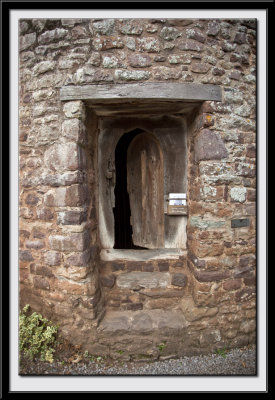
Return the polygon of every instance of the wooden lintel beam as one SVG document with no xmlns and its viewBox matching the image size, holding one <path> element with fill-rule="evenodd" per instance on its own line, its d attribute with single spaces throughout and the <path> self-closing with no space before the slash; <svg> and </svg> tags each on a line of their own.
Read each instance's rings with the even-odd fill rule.
<svg viewBox="0 0 275 400">
<path fill-rule="evenodd" d="M 120 84 L 75 86 L 65 86 L 60 89 L 60 101 L 84 100 L 88 100 L 92 102 L 105 102 L 128 101 L 142 100 L 159 101 L 165 100 L 182 101 L 222 101 L 222 91 L 220 86 L 208 84 L 178 83 L 151 82 L 146 83 Z"/>
</svg>

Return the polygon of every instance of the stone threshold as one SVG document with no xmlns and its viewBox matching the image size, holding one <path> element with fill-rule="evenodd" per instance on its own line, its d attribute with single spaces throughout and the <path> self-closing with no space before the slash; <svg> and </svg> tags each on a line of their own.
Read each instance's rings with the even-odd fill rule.
<svg viewBox="0 0 275 400">
<path fill-rule="evenodd" d="M 169 248 L 171 249 L 154 249 L 142 250 L 120 249 L 102 249 L 100 253 L 100 259 L 103 261 L 116 261 L 120 260 L 133 261 L 142 261 L 174 259 L 178 259 L 187 255 L 187 251 L 182 249 L 175 249 Z"/>
</svg>

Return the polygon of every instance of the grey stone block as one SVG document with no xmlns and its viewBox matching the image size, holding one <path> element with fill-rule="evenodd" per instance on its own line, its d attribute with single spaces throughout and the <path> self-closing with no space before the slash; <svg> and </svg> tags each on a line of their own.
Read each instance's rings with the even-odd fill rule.
<svg viewBox="0 0 275 400">
<path fill-rule="evenodd" d="M 154 272 L 131 272 L 129 273 L 121 274 L 117 279 L 117 286 L 123 288 L 135 289 L 144 288 L 152 288 L 167 287 L 169 283 L 170 279 L 170 273 Z"/>
</svg>

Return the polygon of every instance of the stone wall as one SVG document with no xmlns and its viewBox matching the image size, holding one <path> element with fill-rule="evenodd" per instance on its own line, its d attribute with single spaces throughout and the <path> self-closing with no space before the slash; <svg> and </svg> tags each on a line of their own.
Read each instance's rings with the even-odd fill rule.
<svg viewBox="0 0 275 400">
<path fill-rule="evenodd" d="M 179 308 L 179 302 L 183 296 L 191 294 L 191 288 L 189 287 L 190 279 L 188 280 L 189 272 L 186 267 L 186 257 L 181 256 L 181 258 L 177 260 L 169 258 L 162 260 L 139 261 L 119 260 L 108 262 L 102 262 L 100 279 L 102 287 L 105 293 L 106 305 L 107 309 L 114 310 L 121 310 L 172 309 Z"/>
<path fill-rule="evenodd" d="M 255 341 L 256 239 L 256 111 L 256 20 L 203 20 L 175 19 L 171 20 L 121 19 L 91 20 L 77 19 L 20 20 L 20 109 L 19 132 L 20 156 L 20 251 L 20 301 L 59 323 L 64 336 L 95 353 L 116 355 L 124 353 L 136 358 L 139 353 L 159 357 L 158 344 L 165 341 L 165 354 L 171 355 L 203 353 L 222 346 L 235 347 Z M 81 101 L 60 102 L 60 88 L 69 85 L 117 84 L 147 82 L 188 82 L 221 85 L 223 92 L 223 102 L 206 101 L 188 118 L 188 195 L 187 252 L 177 260 L 125 261 L 104 262 L 99 258 L 100 242 L 98 237 L 97 116 Z"/>
</svg>

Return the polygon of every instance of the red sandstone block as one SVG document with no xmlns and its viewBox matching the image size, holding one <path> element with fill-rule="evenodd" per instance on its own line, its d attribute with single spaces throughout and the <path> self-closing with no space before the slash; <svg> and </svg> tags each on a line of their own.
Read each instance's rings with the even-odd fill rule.
<svg viewBox="0 0 275 400">
<path fill-rule="evenodd" d="M 230 276 L 230 272 L 226 271 L 203 271 L 194 269 L 194 274 L 196 279 L 201 282 L 209 282 L 220 281 L 229 277 Z"/>
<path fill-rule="evenodd" d="M 76 170 L 78 171 L 71 172 L 67 172 L 59 174 L 52 174 L 41 177 L 41 178 L 38 183 L 42 185 L 50 186 L 54 187 L 65 186 L 73 185 L 71 184 L 83 183 L 84 179 L 84 175 L 82 171 Z"/>
<path fill-rule="evenodd" d="M 20 269 L 19 274 L 19 282 L 24 284 L 25 283 L 29 281 L 29 272 L 27 268 L 23 268 L 25 269 Z"/>
<path fill-rule="evenodd" d="M 190 248 L 192 252 L 196 253 L 197 257 L 200 258 L 218 256 L 223 255 L 224 245 L 222 242 L 212 242 L 202 243 L 194 241 L 191 248 Z"/>
<path fill-rule="evenodd" d="M 60 265 L 61 261 L 61 254 L 59 252 L 53 251 L 49 251 L 44 254 L 44 260 L 45 264 L 52 266 Z"/>
<path fill-rule="evenodd" d="M 254 203 L 247 203 L 249 204 L 244 204 L 244 211 L 245 215 L 256 215 L 256 204 Z"/>
<path fill-rule="evenodd" d="M 235 167 L 237 174 L 241 176 L 248 177 L 252 178 L 256 176 L 256 166 L 252 163 L 248 164 L 244 163 L 235 163 Z"/>
<path fill-rule="evenodd" d="M 204 268 L 205 266 L 205 260 L 202 260 L 198 258 L 190 251 L 188 251 L 188 257 L 197 268 Z"/>
<path fill-rule="evenodd" d="M 57 290 L 66 293 L 70 294 L 86 296 L 91 295 L 91 296 L 95 294 L 95 288 L 93 283 L 91 282 L 92 283 L 71 282 L 64 280 L 59 280 L 54 282 L 52 286 Z"/>
<path fill-rule="evenodd" d="M 113 272 L 118 271 L 125 270 L 125 267 L 124 262 L 112 262 L 112 271 L 115 271 Z"/>
<path fill-rule="evenodd" d="M 90 297 L 85 297 L 81 296 L 81 303 L 83 307 L 90 309 L 94 308 L 98 303 L 101 297 L 101 292 L 100 290 L 96 290 L 94 294 Z"/>
<path fill-rule="evenodd" d="M 125 307 L 126 310 L 133 310 L 131 311 L 142 310 L 143 308 L 143 304 L 141 303 L 130 303 L 132 304 L 127 304 Z"/>
<path fill-rule="evenodd" d="M 27 140 L 28 136 L 28 130 L 26 130 L 22 128 L 20 128 L 19 131 L 19 141 L 21 142 L 25 142 Z"/>
<path fill-rule="evenodd" d="M 252 272 L 250 275 L 245 277 L 243 280 L 245 285 L 248 286 L 254 286 L 255 288 L 256 284 L 256 277 Z"/>
<path fill-rule="evenodd" d="M 246 266 L 240 269 L 236 269 L 234 273 L 234 277 L 239 278 L 243 278 L 251 275 L 251 270 L 252 272 L 253 268 L 252 266 Z"/>
<path fill-rule="evenodd" d="M 73 254 L 69 256 L 65 259 L 65 264 L 68 264 L 74 266 L 85 266 L 89 263 L 91 256 L 91 250 L 89 249 L 87 250 L 82 252 L 78 252 Z"/>
<path fill-rule="evenodd" d="M 25 202 L 26 200 L 26 204 L 31 205 L 36 205 L 38 203 L 39 199 L 35 194 L 31 193 L 29 193 L 26 197 Z"/>
<path fill-rule="evenodd" d="M 73 311 L 72 307 L 67 304 L 62 303 L 60 304 L 56 303 L 54 307 L 55 314 L 59 315 L 64 318 L 65 317 L 71 317 L 73 312 Z"/>
<path fill-rule="evenodd" d="M 45 247 L 45 242 L 41 240 L 33 240 L 31 241 L 29 240 L 25 242 L 25 246 L 30 249 L 36 249 L 34 250 L 43 249 L 41 248 Z"/>
<path fill-rule="evenodd" d="M 67 225 L 77 225 L 82 223 L 82 222 L 87 220 L 87 212 L 85 211 L 80 211 L 71 210 L 67 211 L 63 211 L 58 214 L 58 218 L 57 222 L 58 224 Z"/>
<path fill-rule="evenodd" d="M 199 43 L 196 41 L 188 39 L 186 39 L 179 42 L 178 47 L 180 50 L 193 51 L 202 52 L 204 49 L 204 45 Z"/>
<path fill-rule="evenodd" d="M 34 287 L 39 289 L 48 290 L 50 289 L 50 285 L 48 281 L 44 278 L 40 277 L 34 277 L 33 281 Z"/>
<path fill-rule="evenodd" d="M 240 32 L 236 33 L 234 40 L 234 43 L 241 44 L 242 44 L 246 43 L 247 37 L 247 35 L 243 32 Z"/>
<path fill-rule="evenodd" d="M 36 225 L 32 230 L 32 234 L 34 238 L 43 239 L 47 235 L 47 231 L 44 229 L 40 227 L 36 227 Z"/>
<path fill-rule="evenodd" d="M 233 71 L 229 74 L 229 78 L 235 80 L 239 81 L 242 75 L 243 74 L 239 71 L 233 70 L 235 71 Z"/>
<path fill-rule="evenodd" d="M 52 269 L 46 266 L 38 265 L 32 263 L 30 266 L 30 272 L 33 274 L 45 276 L 49 277 L 53 277 Z"/>
<path fill-rule="evenodd" d="M 212 103 L 208 101 L 204 101 L 201 107 L 200 112 L 205 113 L 213 113 L 214 109 L 213 111 L 213 108 L 211 104 Z"/>
<path fill-rule="evenodd" d="M 66 193 L 65 198 L 65 202 L 66 206 L 70 206 L 72 207 L 79 206 L 85 204 L 86 201 L 88 196 L 87 186 L 85 185 L 73 185 L 68 187 Z"/>
<path fill-rule="evenodd" d="M 203 116 L 203 127 L 207 127 L 215 125 L 214 124 L 214 119 L 213 115 L 204 113 Z"/>
<path fill-rule="evenodd" d="M 126 270 L 130 272 L 131 271 L 142 271 L 142 263 L 133 261 L 129 261 L 125 263 L 126 269 Z"/>
<path fill-rule="evenodd" d="M 185 274 L 181 273 L 175 273 L 174 275 L 173 273 L 171 280 L 171 284 L 177 286 L 181 287 L 185 287 L 187 283 L 187 276 Z"/>
<path fill-rule="evenodd" d="M 193 64 L 191 68 L 191 71 L 197 73 L 203 74 L 207 73 L 210 68 L 210 66 L 206 64 L 202 63 L 195 63 L 197 64 Z"/>
<path fill-rule="evenodd" d="M 76 251 L 83 251 L 88 247 L 89 243 L 89 233 L 90 232 L 86 231 L 85 232 L 77 233 L 73 233 L 69 236 L 55 235 L 49 236 L 49 243 L 52 250 L 63 251 L 73 252 Z"/>
<path fill-rule="evenodd" d="M 22 261 L 32 261 L 34 260 L 32 256 L 32 253 L 28 250 L 19 250 L 19 260 Z"/>
<path fill-rule="evenodd" d="M 256 201 L 256 190 L 254 189 L 248 189 L 247 192 L 247 200 L 250 201 Z"/>
<path fill-rule="evenodd" d="M 225 71 L 225 70 L 220 68 L 214 67 L 212 70 L 212 74 L 215 76 L 220 76 L 224 75 Z"/>
<path fill-rule="evenodd" d="M 165 262 L 159 262 L 158 265 L 158 269 L 160 272 L 164 272 L 169 271 L 169 263 Z"/>
<path fill-rule="evenodd" d="M 52 211 L 48 208 L 44 207 L 40 209 L 37 209 L 37 217 L 38 219 L 48 221 L 53 219 L 54 215 Z"/>
<path fill-rule="evenodd" d="M 128 59 L 130 66 L 135 67 L 148 67 L 152 65 L 151 57 L 148 55 L 138 54 L 135 54 L 128 56 Z"/>
<path fill-rule="evenodd" d="M 84 143 L 85 141 L 85 127 L 83 123 L 83 122 L 78 119 L 74 118 L 75 119 L 68 119 L 63 122 L 62 127 L 62 133 L 66 138 L 70 139 L 75 142 L 80 143 Z"/>
<path fill-rule="evenodd" d="M 235 299 L 239 302 L 241 302 L 249 300 L 254 297 L 255 297 L 255 288 L 245 288 L 235 293 Z"/>
<path fill-rule="evenodd" d="M 211 36 L 215 36 L 219 33 L 220 29 L 220 24 L 219 22 L 210 20 L 208 23 L 208 29 L 206 33 L 207 33 L 207 35 Z"/>
<path fill-rule="evenodd" d="M 103 37 L 95 39 L 94 38 L 93 44 L 93 48 L 96 50 L 108 50 L 118 48 L 123 48 L 124 46 L 123 42 L 120 37 L 109 36 L 107 37 Z"/>
<path fill-rule="evenodd" d="M 150 263 L 146 263 L 148 264 L 143 265 L 142 270 L 145 272 L 153 272 L 154 270 L 154 266 Z"/>
<path fill-rule="evenodd" d="M 195 155 L 195 161 L 197 162 L 203 160 L 219 160 L 223 158 L 227 157 L 228 153 L 223 141 L 219 135 L 213 131 L 203 129 L 196 138 L 194 147 Z"/>
<path fill-rule="evenodd" d="M 85 158 L 83 150 L 76 143 L 72 142 L 73 143 L 54 144 L 46 150 L 44 157 L 44 162 L 47 167 L 51 170 L 60 172 L 65 171 L 73 171 L 78 169 L 82 169 L 85 164 Z"/>
<path fill-rule="evenodd" d="M 25 238 L 29 238 L 30 234 L 31 233 L 25 230 L 20 230 L 19 233 L 19 235 Z"/>
<path fill-rule="evenodd" d="M 65 301 L 66 299 L 67 301 L 67 296 L 63 294 L 56 292 L 52 292 L 52 291 L 47 294 L 48 299 L 50 299 L 54 301 L 61 302 Z"/>
<path fill-rule="evenodd" d="M 51 189 L 50 191 L 46 193 L 45 198 L 45 205 L 52 207 L 62 207 L 66 206 L 75 207 L 83 205 L 86 201 L 88 196 L 87 185 L 82 185 L 77 184 L 66 187 L 59 187 L 55 189 Z"/>
<path fill-rule="evenodd" d="M 223 289 L 229 291 L 235 290 L 240 288 L 242 283 L 241 280 L 242 279 L 233 279 L 231 280 L 227 280 L 227 281 L 223 283 Z"/>
<path fill-rule="evenodd" d="M 251 145 L 253 144 L 247 146 L 247 151 L 246 156 L 250 158 L 256 158 L 256 149 L 255 145 Z"/>
<path fill-rule="evenodd" d="M 115 276 L 113 275 L 106 275 L 108 276 L 104 275 L 106 276 L 101 276 L 100 279 L 102 285 L 106 287 L 112 288 L 114 286 L 115 280 Z"/>
<path fill-rule="evenodd" d="M 97 314 L 96 311 L 97 310 L 89 309 L 90 310 L 83 309 L 79 309 L 78 312 L 79 316 L 84 319 L 87 320 L 91 320 L 95 319 Z"/>
<path fill-rule="evenodd" d="M 255 254 L 244 254 L 246 255 L 241 255 L 240 258 L 239 266 L 241 267 L 254 266 L 256 263 L 256 258 Z"/>
</svg>

